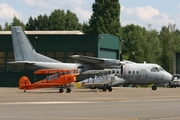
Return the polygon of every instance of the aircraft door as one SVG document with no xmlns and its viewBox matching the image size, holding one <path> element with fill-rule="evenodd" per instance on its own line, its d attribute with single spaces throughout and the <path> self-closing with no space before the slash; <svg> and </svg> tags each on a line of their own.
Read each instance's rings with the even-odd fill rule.
<svg viewBox="0 0 180 120">
<path fill-rule="evenodd" d="M 147 83 L 147 69 L 140 69 L 140 75 L 141 77 L 140 76 L 141 83 Z"/>
</svg>

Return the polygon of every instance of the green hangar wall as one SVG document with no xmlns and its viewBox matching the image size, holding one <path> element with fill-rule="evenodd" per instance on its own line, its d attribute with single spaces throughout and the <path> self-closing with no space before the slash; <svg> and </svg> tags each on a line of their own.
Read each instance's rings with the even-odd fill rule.
<svg viewBox="0 0 180 120">
<path fill-rule="evenodd" d="M 180 51 L 176 51 L 175 53 L 174 51 L 174 55 L 173 68 L 173 74 L 180 74 Z"/>
<path fill-rule="evenodd" d="M 96 57 L 103 58 L 108 58 L 119 59 L 119 53 L 120 45 L 119 47 L 120 42 L 119 38 L 115 36 L 109 34 L 91 35 L 82 34 L 82 32 L 78 31 L 72 32 L 74 31 L 59 32 L 61 31 L 25 31 L 25 32 L 36 51 L 37 52 L 62 62 L 70 63 L 74 63 L 74 60 L 68 56 L 77 54 L 78 55 L 83 55 Z M 14 56 L 12 42 L 11 32 L 9 31 L 0 31 L 0 87 L 17 87 L 20 77 L 25 75 L 29 78 L 31 82 L 35 82 L 39 80 L 33 73 L 33 70 L 23 65 L 7 64 L 7 62 L 14 61 Z M 41 78 L 42 80 L 42 75 Z"/>
</svg>

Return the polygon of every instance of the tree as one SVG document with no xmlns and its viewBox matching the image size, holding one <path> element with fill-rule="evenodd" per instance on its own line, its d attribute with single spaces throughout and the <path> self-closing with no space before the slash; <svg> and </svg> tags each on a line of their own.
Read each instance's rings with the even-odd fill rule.
<svg viewBox="0 0 180 120">
<path fill-rule="evenodd" d="M 143 28 L 137 25 L 136 26 L 132 24 L 130 25 L 128 25 L 122 28 L 122 37 L 124 41 L 120 43 L 122 44 L 121 47 L 122 52 L 124 60 L 125 59 L 132 60 L 132 53 L 136 54 L 135 55 L 135 59 L 136 61 L 134 62 L 139 62 L 146 61 L 145 58 L 144 49 L 145 51 L 146 45 L 146 38 L 145 36 L 146 32 L 145 28 Z"/>
<path fill-rule="evenodd" d="M 82 28 L 81 24 L 80 24 L 78 19 L 76 15 L 77 14 L 72 13 L 69 9 L 65 14 L 64 10 L 56 9 L 58 10 L 54 10 L 50 15 L 50 16 L 45 15 L 47 14 L 42 15 L 44 16 L 40 15 L 36 18 L 32 19 L 34 18 L 30 17 L 27 24 L 26 25 L 27 30 L 81 30 Z"/>
<path fill-rule="evenodd" d="M 3 29 L 1 25 L 0 26 L 0 31 L 4 30 Z"/>
<path fill-rule="evenodd" d="M 50 24 L 49 26 L 50 22 L 49 24 L 49 18 L 46 14 L 42 15 L 44 16 L 40 15 L 38 17 L 36 21 L 35 19 L 36 29 L 41 30 L 49 30 Z"/>
<path fill-rule="evenodd" d="M 147 31 L 146 38 L 147 45 L 146 48 L 146 54 L 147 52 L 146 56 L 146 60 L 151 63 L 155 63 L 159 64 L 161 63 L 160 58 L 161 58 L 162 48 L 160 43 L 159 34 L 155 29 L 153 30 L 154 29 L 150 29 Z"/>
<path fill-rule="evenodd" d="M 5 22 L 4 32 L 5 31 L 10 31 L 10 24 L 9 26 L 8 22 Z"/>
<path fill-rule="evenodd" d="M 93 34 L 112 34 L 116 36 L 121 37 L 120 18 L 120 7 L 119 0 L 95 0 L 95 4 L 94 2 L 92 6 L 93 13 L 89 21 L 90 29 L 90 33 Z"/>
<path fill-rule="evenodd" d="M 12 21 L 11 26 L 21 26 L 24 30 L 25 28 L 25 27 L 24 23 L 19 20 L 15 15 Z"/>
<path fill-rule="evenodd" d="M 65 14 L 64 10 L 56 9 L 58 10 L 54 10 L 49 17 L 49 23 L 50 21 L 49 25 L 49 27 L 50 25 L 49 30 L 65 30 L 65 21 L 64 17 L 65 19 Z"/>
<path fill-rule="evenodd" d="M 75 13 L 73 13 L 69 10 L 67 10 L 65 17 L 65 29 L 68 30 L 79 30 L 83 29 L 81 28 L 81 24 L 80 24 L 78 19 Z"/>
<path fill-rule="evenodd" d="M 82 30 L 83 32 L 88 34 L 89 32 L 90 34 L 90 27 L 88 23 L 87 22 L 83 22 L 82 26 Z"/>
<path fill-rule="evenodd" d="M 26 25 L 26 30 L 36 30 L 37 28 L 36 23 L 37 25 L 36 20 L 37 22 L 36 18 L 33 19 L 31 15 L 29 19 L 28 18 L 28 23 Z"/>
<path fill-rule="evenodd" d="M 160 36 L 162 50 L 161 63 L 161 64 L 165 69 L 171 73 L 173 73 L 173 56 L 174 52 L 180 50 L 179 48 L 180 48 L 179 46 L 180 38 L 179 30 L 176 30 L 175 26 L 177 25 L 174 24 L 169 24 L 168 27 L 164 26 L 161 29 L 160 34 L 159 38 Z"/>
</svg>

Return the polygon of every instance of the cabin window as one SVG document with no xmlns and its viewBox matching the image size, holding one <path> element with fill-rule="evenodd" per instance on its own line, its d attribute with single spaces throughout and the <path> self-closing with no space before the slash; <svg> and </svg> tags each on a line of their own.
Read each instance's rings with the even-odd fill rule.
<svg viewBox="0 0 180 120">
<path fill-rule="evenodd" d="M 139 71 L 136 71 L 137 74 L 139 74 Z"/>
<path fill-rule="evenodd" d="M 129 71 L 129 74 L 131 74 L 131 71 Z"/>
<path fill-rule="evenodd" d="M 132 74 L 135 74 L 135 71 L 133 71 Z"/>
</svg>

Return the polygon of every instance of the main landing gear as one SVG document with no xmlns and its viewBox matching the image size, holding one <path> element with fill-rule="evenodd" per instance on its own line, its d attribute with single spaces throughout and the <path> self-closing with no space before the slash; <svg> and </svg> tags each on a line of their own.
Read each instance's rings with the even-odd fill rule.
<svg viewBox="0 0 180 120">
<path fill-rule="evenodd" d="M 70 89 L 71 88 L 66 85 L 63 86 L 62 84 L 59 90 L 59 93 L 63 93 L 64 92 L 64 88 L 66 88 L 67 92 L 67 93 L 71 93 L 72 90 Z"/>
<path fill-rule="evenodd" d="M 105 92 L 108 90 L 110 92 L 114 91 L 113 90 L 111 86 L 112 85 L 104 84 L 103 88 L 101 89 Z"/>
</svg>

